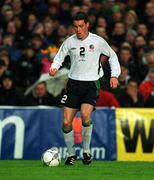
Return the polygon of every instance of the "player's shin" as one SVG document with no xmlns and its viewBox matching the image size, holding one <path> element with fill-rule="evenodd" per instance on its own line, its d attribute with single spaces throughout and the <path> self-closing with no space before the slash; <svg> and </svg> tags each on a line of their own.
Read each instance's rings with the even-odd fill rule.
<svg viewBox="0 0 154 180">
<path fill-rule="evenodd" d="M 68 156 L 74 156 L 75 154 L 74 139 L 74 133 L 72 129 L 72 127 L 69 127 L 63 126 L 63 133 L 66 146 L 67 146 Z"/>
<path fill-rule="evenodd" d="M 85 122 L 83 120 L 82 125 L 82 132 L 83 146 L 83 153 L 90 153 L 90 147 L 91 137 L 93 125 L 92 127 L 92 121 L 90 120 Z"/>
</svg>

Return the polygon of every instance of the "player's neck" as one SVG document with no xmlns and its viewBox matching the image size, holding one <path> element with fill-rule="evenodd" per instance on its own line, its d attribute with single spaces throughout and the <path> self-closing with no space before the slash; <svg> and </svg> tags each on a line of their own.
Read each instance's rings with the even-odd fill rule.
<svg viewBox="0 0 154 180">
<path fill-rule="evenodd" d="M 79 40 L 84 40 L 89 36 L 89 32 L 88 32 L 84 35 L 86 36 L 82 36 L 84 37 Z"/>
</svg>

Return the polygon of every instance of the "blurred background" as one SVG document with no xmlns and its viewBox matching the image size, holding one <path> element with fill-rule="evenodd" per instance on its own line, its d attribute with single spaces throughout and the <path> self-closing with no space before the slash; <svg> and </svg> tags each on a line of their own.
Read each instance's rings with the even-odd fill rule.
<svg viewBox="0 0 154 180">
<path fill-rule="evenodd" d="M 109 89 L 109 82 L 110 70 L 108 61 L 102 56 L 102 65 L 106 75 L 101 80 L 102 90 L 98 101 L 97 106 L 116 107 L 154 107 L 154 1 L 152 0 L 90 0 L 14 0 L 1 0 L 0 3 L 0 105 L 17 105 L 22 106 L 33 105 L 42 105 L 59 106 L 59 101 L 65 85 L 65 77 L 61 82 L 59 77 L 58 79 L 61 85 L 59 90 L 56 94 L 54 89 L 50 91 L 48 87 L 53 83 L 53 81 L 46 83 L 46 78 L 42 78 L 42 74 L 47 74 L 53 59 L 64 39 L 74 33 L 72 25 L 72 19 L 79 10 L 87 13 L 90 23 L 90 31 L 97 34 L 106 40 L 118 55 L 122 71 L 119 80 L 119 87 L 115 90 Z M 69 57 L 66 57 L 62 68 L 69 69 Z"/>
</svg>

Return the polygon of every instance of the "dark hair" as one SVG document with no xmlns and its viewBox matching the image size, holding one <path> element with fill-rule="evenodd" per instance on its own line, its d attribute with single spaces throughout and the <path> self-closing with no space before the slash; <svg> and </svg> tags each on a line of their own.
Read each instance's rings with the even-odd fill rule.
<svg viewBox="0 0 154 180">
<path fill-rule="evenodd" d="M 82 12 L 78 12 L 73 19 L 73 21 L 80 20 L 84 20 L 85 23 L 89 22 L 88 21 L 88 17 L 86 13 Z"/>
<path fill-rule="evenodd" d="M 139 80 L 135 78 L 131 78 L 128 80 L 128 84 L 132 82 L 135 82 L 137 85 L 138 87 L 139 83 Z"/>
<path fill-rule="evenodd" d="M 14 81 L 14 77 L 12 72 L 9 70 L 7 70 L 2 78 L 3 81 L 4 79 L 8 78 L 13 81 Z"/>
</svg>

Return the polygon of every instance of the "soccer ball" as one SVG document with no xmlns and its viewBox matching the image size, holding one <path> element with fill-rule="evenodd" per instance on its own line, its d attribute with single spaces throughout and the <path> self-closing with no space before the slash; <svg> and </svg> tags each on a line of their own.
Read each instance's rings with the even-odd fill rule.
<svg viewBox="0 0 154 180">
<path fill-rule="evenodd" d="M 57 148 L 49 148 L 51 149 L 47 149 L 42 155 L 42 159 L 43 165 L 51 167 L 54 166 L 58 166 L 60 163 L 60 158 L 59 153 Z"/>
</svg>

